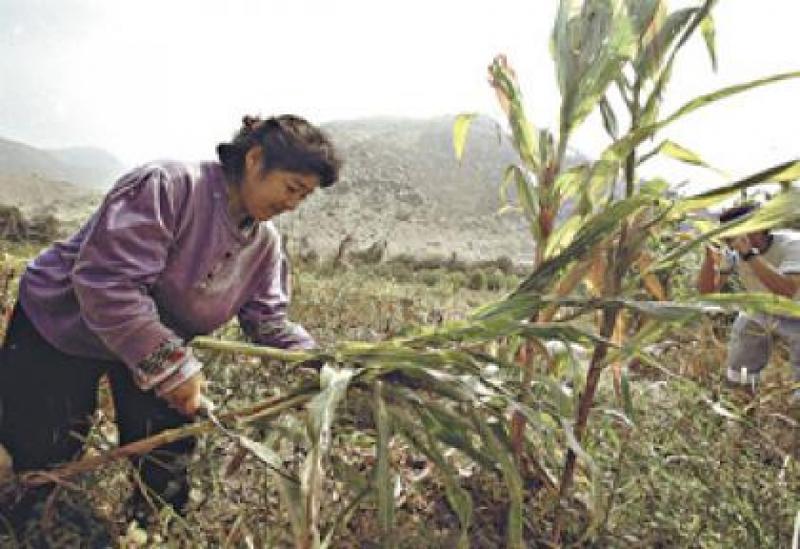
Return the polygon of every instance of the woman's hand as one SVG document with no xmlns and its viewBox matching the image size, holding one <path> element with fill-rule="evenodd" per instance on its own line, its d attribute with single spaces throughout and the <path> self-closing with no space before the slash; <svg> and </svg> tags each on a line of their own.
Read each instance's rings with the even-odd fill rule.
<svg viewBox="0 0 800 549">
<path fill-rule="evenodd" d="M 202 391 L 206 385 L 206 381 L 203 374 L 199 372 L 185 381 L 170 392 L 162 396 L 169 406 L 187 417 L 194 417 L 201 406 L 201 399 Z"/>
</svg>

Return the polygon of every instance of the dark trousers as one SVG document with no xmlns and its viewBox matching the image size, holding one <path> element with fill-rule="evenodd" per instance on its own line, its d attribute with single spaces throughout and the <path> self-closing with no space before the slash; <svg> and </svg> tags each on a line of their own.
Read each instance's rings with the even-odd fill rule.
<svg viewBox="0 0 800 549">
<path fill-rule="evenodd" d="M 17 472 L 44 468 L 75 459 L 80 453 L 97 405 L 98 384 L 102 375 L 107 374 L 111 386 L 120 441 L 123 445 L 170 428 L 180 427 L 191 420 L 168 407 L 164 401 L 151 392 L 143 392 L 136 386 L 129 370 L 123 363 L 72 356 L 59 351 L 43 339 L 28 319 L 21 306 L 17 304 L 10 322 L 0 358 L 0 442 L 11 455 Z M 196 443 L 195 438 L 188 438 L 161 447 L 147 455 L 132 460 L 145 486 L 152 490 L 160 499 L 181 511 L 188 499 L 187 463 Z M 137 490 L 137 500 L 147 499 Z"/>
</svg>

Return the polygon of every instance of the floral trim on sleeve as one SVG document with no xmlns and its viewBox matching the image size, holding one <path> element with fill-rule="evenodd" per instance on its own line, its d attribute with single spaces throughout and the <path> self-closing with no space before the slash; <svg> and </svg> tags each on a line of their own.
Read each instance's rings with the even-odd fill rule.
<svg viewBox="0 0 800 549">
<path fill-rule="evenodd" d="M 171 339 L 165 341 L 152 353 L 140 362 L 134 369 L 134 377 L 137 384 L 143 391 L 154 389 L 159 396 L 167 393 L 201 370 L 202 365 L 192 354 L 190 349 L 186 347 L 178 340 Z"/>
</svg>

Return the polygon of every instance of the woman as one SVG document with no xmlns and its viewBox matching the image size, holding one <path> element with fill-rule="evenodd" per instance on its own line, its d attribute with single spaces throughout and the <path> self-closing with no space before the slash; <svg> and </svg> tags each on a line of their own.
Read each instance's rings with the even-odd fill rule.
<svg viewBox="0 0 800 549">
<path fill-rule="evenodd" d="M 188 422 L 197 412 L 204 380 L 201 364 L 185 344 L 196 335 L 210 333 L 237 315 L 243 330 L 257 343 L 284 348 L 311 348 L 315 342 L 301 327 L 286 320 L 287 290 L 282 284 L 280 239 L 270 219 L 294 208 L 319 187 L 328 187 L 337 180 L 340 162 L 326 134 L 299 117 L 288 115 L 263 120 L 247 117 L 232 142 L 218 145 L 219 162 L 194 165 L 161 161 L 140 167 L 120 178 L 87 224 L 68 241 L 54 244 L 30 263 L 21 279 L 19 297 L 7 334 L 0 371 L 0 442 L 11 454 L 16 472 L 42 468 L 75 458 L 90 427 L 100 376 L 109 375 L 121 445 Z M 189 495 L 185 468 L 196 441 L 186 438 L 133 461 L 144 483 L 154 494 L 135 493 L 132 509 L 147 510 L 150 502 L 164 501 L 181 513 Z"/>
</svg>

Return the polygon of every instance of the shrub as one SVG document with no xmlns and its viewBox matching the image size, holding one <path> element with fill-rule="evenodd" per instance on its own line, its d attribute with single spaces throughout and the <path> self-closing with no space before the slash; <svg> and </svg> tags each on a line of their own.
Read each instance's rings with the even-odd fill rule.
<svg viewBox="0 0 800 549">
<path fill-rule="evenodd" d="M 496 263 L 497 267 L 503 274 L 507 275 L 513 272 L 514 268 L 513 262 L 510 257 L 504 255 L 497 258 Z"/>
<path fill-rule="evenodd" d="M 480 270 L 476 270 L 471 273 L 468 278 L 467 283 L 467 287 L 472 290 L 481 290 L 485 288 L 486 284 L 486 276 L 484 272 Z"/>
<path fill-rule="evenodd" d="M 426 270 L 421 272 L 419 276 L 419 280 L 424 284 L 429 287 L 433 287 L 439 284 L 442 278 L 441 271 L 437 270 Z"/>
<path fill-rule="evenodd" d="M 414 277 L 412 269 L 408 265 L 401 263 L 396 263 L 391 266 L 391 275 L 394 281 L 401 283 L 406 283 L 412 281 Z"/>
<path fill-rule="evenodd" d="M 502 272 L 498 269 L 490 272 L 486 277 L 486 288 L 491 291 L 500 291 L 503 287 L 504 277 Z"/>
<path fill-rule="evenodd" d="M 456 271 L 448 274 L 448 280 L 455 290 L 461 289 L 467 285 L 467 276 L 464 272 Z"/>
</svg>

